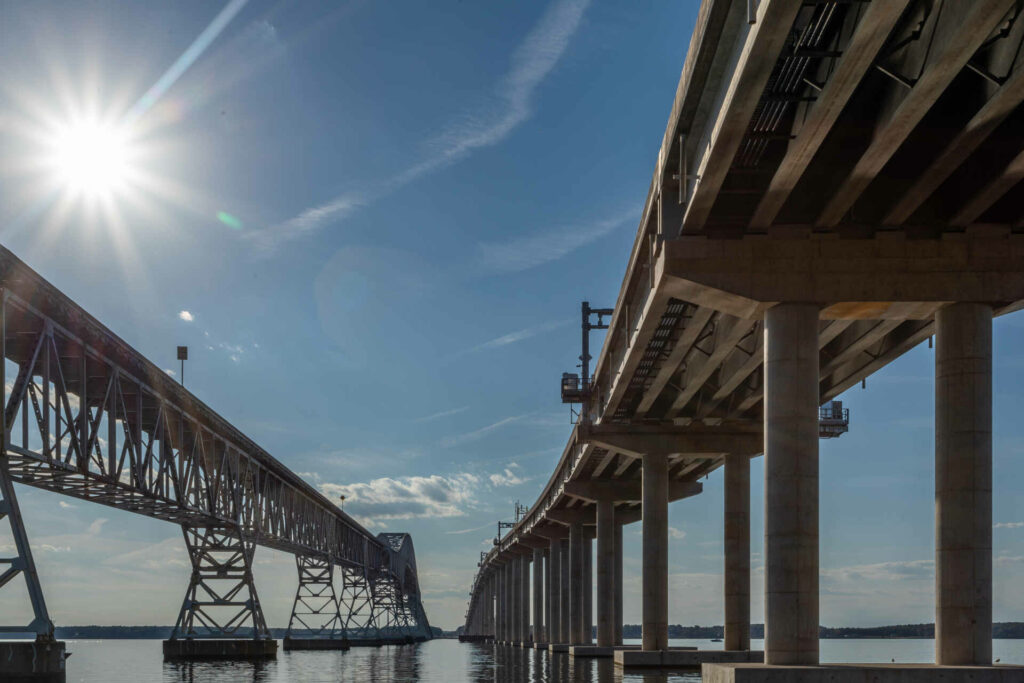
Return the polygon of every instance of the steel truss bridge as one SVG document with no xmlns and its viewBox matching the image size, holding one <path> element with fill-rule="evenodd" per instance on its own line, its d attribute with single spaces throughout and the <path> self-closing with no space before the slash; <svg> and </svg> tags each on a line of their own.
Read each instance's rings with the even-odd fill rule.
<svg viewBox="0 0 1024 683">
<path fill-rule="evenodd" d="M 0 590 L 20 574 L 26 581 L 35 619 L 29 624 L 3 624 L 0 632 L 29 633 L 52 640 L 54 627 L 50 621 L 12 483 L 16 482 L 178 524 L 182 530 L 193 571 L 171 639 L 271 638 L 253 581 L 252 566 L 256 545 L 295 554 L 299 583 L 287 632 L 294 637 L 406 642 L 431 638 L 431 631 L 422 603 L 412 539 L 402 532 L 374 535 L 168 376 L 4 248 L 0 246 L 0 386 L 4 387 L 3 451 L 0 455 L 0 518 L 10 522 L 17 554 L 0 560 Z"/>
</svg>

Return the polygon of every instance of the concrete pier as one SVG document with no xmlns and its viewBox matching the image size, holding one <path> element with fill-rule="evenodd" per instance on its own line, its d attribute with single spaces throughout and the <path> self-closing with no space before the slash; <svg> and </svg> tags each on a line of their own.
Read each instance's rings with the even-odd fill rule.
<svg viewBox="0 0 1024 683">
<path fill-rule="evenodd" d="M 936 550 L 936 600 L 935 641 L 936 663 L 942 665 L 990 665 L 992 658 L 992 307 L 971 303 L 954 303 L 936 312 L 935 452 Z"/>
<path fill-rule="evenodd" d="M 667 623 L 668 595 L 667 571 L 668 567 L 668 459 L 662 455 L 645 455 L 642 460 L 642 651 L 663 650 L 668 647 Z"/>
<path fill-rule="evenodd" d="M 511 567 L 512 577 L 510 589 L 511 595 L 511 623 L 509 640 L 513 642 L 521 642 L 521 569 L 522 565 L 520 556 L 513 556 L 511 563 Z"/>
<path fill-rule="evenodd" d="M 594 628 L 593 619 L 593 545 L 592 538 L 585 531 L 583 546 L 583 584 L 582 588 L 583 594 L 583 627 L 581 633 L 583 645 L 592 645 Z"/>
<path fill-rule="evenodd" d="M 519 642 L 526 643 L 531 641 L 530 620 L 530 609 L 531 605 L 530 598 L 530 563 L 531 558 L 527 554 L 520 557 L 520 597 Z"/>
<path fill-rule="evenodd" d="M 725 601 L 724 650 L 750 650 L 750 458 L 744 454 L 728 454 L 725 459 L 724 474 L 724 592 Z"/>
<path fill-rule="evenodd" d="M 560 601 L 560 629 L 557 644 L 567 645 L 570 641 L 571 621 L 570 607 L 571 595 L 569 551 L 569 543 L 564 538 L 561 544 L 560 573 L 560 589 L 559 593 Z"/>
<path fill-rule="evenodd" d="M 548 570 L 549 577 L 548 584 L 548 643 L 559 642 L 561 637 L 561 561 L 563 540 L 559 539 L 550 539 Z"/>
<path fill-rule="evenodd" d="M 537 547 L 533 553 L 533 601 L 532 640 L 536 642 L 545 641 L 544 628 L 545 621 L 544 612 L 544 551 Z"/>
<path fill-rule="evenodd" d="M 613 619 L 614 645 L 623 645 L 623 551 L 622 547 L 623 525 L 617 521 L 614 527 L 614 574 L 613 583 L 614 605 Z"/>
<path fill-rule="evenodd" d="M 819 662 L 818 449 L 819 362 L 818 339 L 819 314 L 817 305 L 782 303 L 767 310 L 765 317 L 764 369 L 765 373 L 764 408 L 765 475 L 765 664 L 815 665 Z"/>
<path fill-rule="evenodd" d="M 584 616 L 584 539 L 583 524 L 574 522 L 569 529 L 569 566 L 571 577 L 569 610 L 570 620 L 569 644 L 583 644 Z"/>
<path fill-rule="evenodd" d="M 614 645 L 615 591 L 614 581 L 615 567 L 615 538 L 614 501 L 607 499 L 597 500 L 596 510 L 597 538 L 597 647 L 609 647 Z"/>
<path fill-rule="evenodd" d="M 65 664 L 66 654 L 64 641 L 51 640 L 13 641 L 0 642 L 0 681 L 15 683 L 63 683 L 66 679 Z"/>
<path fill-rule="evenodd" d="M 350 644 L 347 638 L 301 638 L 285 637 L 282 641 L 282 648 L 284 651 L 303 650 L 346 650 L 350 649 Z M 483 640 L 484 636 L 477 636 Z"/>
<path fill-rule="evenodd" d="M 276 659 L 277 649 L 277 641 L 273 639 L 203 639 L 182 638 L 163 640 L 163 655 L 165 660 L 234 659 Z"/>
</svg>

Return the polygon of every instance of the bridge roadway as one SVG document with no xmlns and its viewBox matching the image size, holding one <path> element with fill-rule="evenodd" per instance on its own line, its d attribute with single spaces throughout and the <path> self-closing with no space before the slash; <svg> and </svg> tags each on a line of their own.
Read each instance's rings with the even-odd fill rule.
<svg viewBox="0 0 1024 683">
<path fill-rule="evenodd" d="M 1021 309 L 1024 299 L 1024 21 L 1020 0 L 874 0 L 870 2 L 706 0 L 702 1 L 627 268 L 578 423 L 539 498 L 480 562 L 467 613 L 466 638 L 528 643 L 583 654 L 613 654 L 619 664 L 735 662 L 705 669 L 706 681 L 778 680 L 790 666 L 818 666 L 818 408 L 931 336 L 936 346 L 936 666 L 975 665 L 985 681 L 1021 673 L 991 667 L 991 318 Z M 725 467 L 725 653 L 679 653 L 667 649 L 667 502 L 700 493 L 699 479 Z M 766 454 L 766 642 L 764 655 L 749 652 L 749 456 Z M 621 651 L 622 525 L 643 519 L 643 642 L 639 652 Z M 592 564 L 597 564 L 597 646 L 590 644 Z M 827 671 L 838 680 L 862 680 L 863 668 Z M 933 667 L 871 674 L 935 676 Z"/>
<path fill-rule="evenodd" d="M 412 539 L 404 533 L 374 535 L 140 354 L 4 248 L 0 246 L 0 354 L 0 385 L 4 386 L 3 452 L 0 456 L 0 519 L 10 520 L 17 556 L 0 560 L 0 589 L 20 573 L 27 583 L 34 613 L 33 623 L 2 625 L 0 632 L 36 634 L 41 641 L 52 640 L 53 632 L 11 481 L 181 525 L 194 570 L 172 638 L 164 648 L 168 656 L 201 655 L 207 652 L 272 654 L 276 648 L 263 616 L 250 568 L 256 544 L 295 554 L 300 578 L 285 648 L 347 647 L 347 642 L 401 642 L 430 638 L 431 630 L 422 606 Z M 341 572 L 341 586 L 335 591 L 334 568 Z"/>
</svg>

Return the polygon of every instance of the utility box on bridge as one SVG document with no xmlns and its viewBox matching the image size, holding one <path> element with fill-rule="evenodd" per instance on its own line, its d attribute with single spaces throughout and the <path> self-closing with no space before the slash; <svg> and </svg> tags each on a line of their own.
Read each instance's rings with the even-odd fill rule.
<svg viewBox="0 0 1024 683">
<path fill-rule="evenodd" d="M 562 403 L 581 403 L 583 399 L 583 393 L 580 384 L 580 378 L 578 374 L 574 373 L 563 373 L 561 381 L 561 397 Z"/>
<path fill-rule="evenodd" d="M 848 431 L 849 427 L 849 409 L 844 409 L 841 401 L 831 401 L 819 408 L 819 438 L 835 438 Z"/>
</svg>

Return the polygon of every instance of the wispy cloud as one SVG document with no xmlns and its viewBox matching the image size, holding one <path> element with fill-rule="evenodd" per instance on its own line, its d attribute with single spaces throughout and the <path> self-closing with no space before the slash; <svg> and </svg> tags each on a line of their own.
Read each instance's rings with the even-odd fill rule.
<svg viewBox="0 0 1024 683">
<path fill-rule="evenodd" d="M 280 224 L 251 234 L 257 246 L 265 252 L 272 251 L 285 242 L 313 232 L 327 224 L 341 220 L 360 208 L 376 201 L 430 172 L 446 167 L 479 150 L 499 143 L 532 115 L 535 92 L 559 61 L 577 30 L 590 0 L 560 0 L 549 7 L 513 53 L 508 71 L 496 84 L 492 102 L 482 110 L 461 118 L 433 143 L 431 153 L 424 159 L 399 173 L 395 177 L 368 190 L 350 190 L 321 204 L 306 209 Z"/>
<path fill-rule="evenodd" d="M 566 326 L 572 322 L 571 320 L 558 321 L 541 324 L 511 332 L 490 340 L 468 349 L 465 353 L 472 353 L 501 347 L 516 343 L 535 336 L 542 333 Z"/>
<path fill-rule="evenodd" d="M 687 535 L 685 531 L 670 526 L 668 529 L 670 539 L 675 540 L 680 540 L 684 539 Z"/>
<path fill-rule="evenodd" d="M 419 423 L 423 423 L 458 414 L 462 413 L 469 410 L 470 406 L 467 405 L 462 407 L 443 411 L 414 419 L 413 422 Z"/>
<path fill-rule="evenodd" d="M 442 447 L 451 447 L 478 440 L 486 436 L 493 431 L 506 425 L 524 419 L 525 415 L 508 417 L 474 431 L 447 437 L 441 440 Z"/>
<path fill-rule="evenodd" d="M 474 532 L 479 531 L 486 528 L 490 528 L 494 526 L 494 522 L 488 522 L 488 523 L 474 528 L 457 530 L 449 531 L 445 532 L 446 535 L 458 535 L 470 533 Z"/>
<path fill-rule="evenodd" d="M 509 273 L 525 271 L 559 259 L 576 250 L 608 234 L 615 229 L 629 224 L 631 220 L 636 220 L 638 214 L 634 209 L 613 217 L 596 221 L 586 225 L 573 225 L 544 230 L 530 235 L 499 243 L 483 243 L 479 245 L 481 265 L 485 272 L 498 273 Z"/>
<path fill-rule="evenodd" d="M 529 481 L 529 479 L 517 475 L 513 470 L 518 467 L 514 462 L 502 472 L 496 473 L 489 475 L 489 479 L 493 487 L 509 487 L 518 485 Z"/>
<path fill-rule="evenodd" d="M 1002 522 L 994 524 L 994 528 L 1005 528 L 1007 529 L 1020 528 L 1024 527 L 1024 522 Z"/>
<path fill-rule="evenodd" d="M 66 502 L 62 500 L 63 501 L 59 501 L 59 506 L 63 509 L 72 509 L 76 507 L 76 506 Z"/>
</svg>

